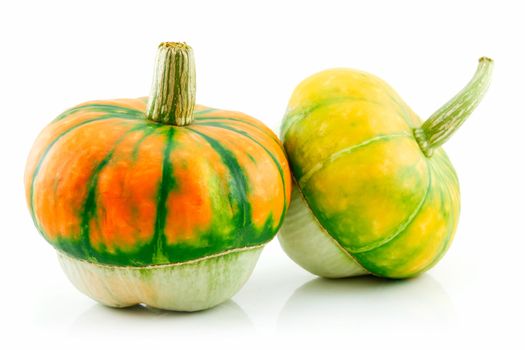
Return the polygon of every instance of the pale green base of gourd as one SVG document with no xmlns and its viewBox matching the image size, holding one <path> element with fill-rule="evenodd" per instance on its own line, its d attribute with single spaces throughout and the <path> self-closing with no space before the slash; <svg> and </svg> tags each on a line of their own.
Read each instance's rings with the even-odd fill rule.
<svg viewBox="0 0 525 350">
<path fill-rule="evenodd" d="M 211 308 L 229 299 L 243 286 L 251 274 L 255 266 L 263 247 L 257 246 L 248 248 L 238 249 L 221 254 L 189 262 L 163 265 L 140 267 L 123 267 L 97 264 L 74 258 L 59 252 L 58 256 L 62 267 L 71 282 L 83 293 L 95 300 L 107 306 L 120 308 L 132 306 L 138 304 L 144 304 L 155 308 L 178 311 L 196 311 Z"/>
<path fill-rule="evenodd" d="M 278 236 L 280 244 L 291 259 L 308 271 L 318 276 L 330 278 L 341 278 L 369 274 L 369 272 L 362 267 L 347 253 L 343 250 L 333 238 L 324 230 L 315 217 L 308 206 L 303 196 L 294 184 L 290 206 L 282 227 Z"/>
</svg>

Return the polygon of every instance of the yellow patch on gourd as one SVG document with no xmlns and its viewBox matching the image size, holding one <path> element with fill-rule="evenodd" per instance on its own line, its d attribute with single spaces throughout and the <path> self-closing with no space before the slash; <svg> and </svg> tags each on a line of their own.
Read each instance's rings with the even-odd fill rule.
<svg viewBox="0 0 525 350">
<path fill-rule="evenodd" d="M 388 101 L 389 93 L 396 93 L 384 81 L 372 75 L 356 70 L 344 68 L 337 68 L 323 71 L 308 78 L 299 85 L 294 92 L 289 102 L 289 110 L 291 110 L 302 107 L 305 100 L 312 104 L 328 99 L 336 97 L 345 96 L 377 102 L 382 101 Z"/>
<path fill-rule="evenodd" d="M 406 223 L 421 204 L 428 188 L 427 165 L 415 141 L 408 137 L 400 137 L 388 140 L 375 142 L 334 159 L 327 163 L 306 182 L 303 189 L 307 199 L 312 207 L 325 216 L 325 222 L 330 233 L 349 251 L 360 251 L 374 247 L 393 235 Z"/>
<path fill-rule="evenodd" d="M 370 103 L 365 101 L 346 100 L 338 103 L 328 104 L 311 112 L 308 116 L 299 121 L 300 125 L 287 135 L 286 142 L 287 147 L 294 150 L 294 161 L 306 172 L 315 167 L 320 162 L 324 161 L 326 155 L 330 155 L 349 147 L 359 144 L 379 135 L 387 135 L 395 133 L 406 132 L 410 136 L 411 130 L 393 108 Z"/>
<path fill-rule="evenodd" d="M 445 251 L 457 224 L 459 211 L 459 201 L 457 195 L 457 184 L 453 186 L 448 184 L 448 180 L 443 178 L 443 173 L 434 165 L 431 169 L 431 190 L 424 204 L 407 228 L 391 241 L 384 245 L 373 250 L 356 256 L 366 266 L 375 265 L 375 270 L 380 271 L 388 277 L 407 277 L 418 273 L 430 267 Z"/>
</svg>

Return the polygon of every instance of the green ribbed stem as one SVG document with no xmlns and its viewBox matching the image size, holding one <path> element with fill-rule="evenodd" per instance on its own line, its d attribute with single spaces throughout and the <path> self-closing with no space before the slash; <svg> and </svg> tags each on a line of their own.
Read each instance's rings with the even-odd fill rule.
<svg viewBox="0 0 525 350">
<path fill-rule="evenodd" d="M 423 124 L 420 128 L 414 130 L 414 134 L 422 150 L 427 157 L 431 157 L 434 149 L 440 146 L 448 140 L 451 136 L 463 123 L 481 101 L 490 83 L 491 74 L 493 69 L 493 61 L 489 58 L 483 57 L 479 59 L 479 64 L 476 72 L 470 82 L 455 96 L 451 100 L 438 110 L 427 120 Z"/>
<path fill-rule="evenodd" d="M 160 123 L 181 126 L 189 125 L 193 120 L 193 112 L 195 104 L 195 93 L 196 89 L 195 76 L 195 66 L 192 48 L 185 43 L 171 42 L 164 42 L 159 45 L 152 89 L 148 103 L 146 115 L 148 119 Z"/>
</svg>

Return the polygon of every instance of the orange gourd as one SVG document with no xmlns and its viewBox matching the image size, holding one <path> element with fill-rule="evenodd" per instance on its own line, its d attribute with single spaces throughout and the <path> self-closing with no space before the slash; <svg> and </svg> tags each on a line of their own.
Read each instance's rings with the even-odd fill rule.
<svg viewBox="0 0 525 350">
<path fill-rule="evenodd" d="M 98 267 L 104 271 L 151 271 L 153 266 L 161 269 L 231 255 L 231 261 L 242 251 L 260 251 L 260 247 L 273 238 L 282 222 L 290 200 L 291 181 L 286 158 L 279 140 L 263 123 L 245 114 L 195 105 L 195 76 L 192 50 L 188 45 L 177 43 L 165 43 L 160 45 L 153 91 L 150 98 L 124 99 L 87 102 L 66 111 L 47 126 L 38 137 L 28 158 L 25 176 L 27 201 L 34 222 L 39 231 L 59 252 L 68 274 L 84 275 Z M 161 292 L 146 284 L 152 297 L 135 296 L 129 300 L 120 295 L 111 299 L 80 287 L 83 291 L 106 304 L 121 306 L 142 302 L 173 309 L 198 309 L 211 306 L 207 301 L 186 308 L 177 306 L 176 296 L 169 297 L 167 301 L 158 302 Z M 108 283 L 109 278 L 99 271 L 96 275 L 100 284 Z M 205 284 L 230 282 L 215 280 L 218 276 L 209 276 Z M 251 272 L 254 263 L 243 263 L 242 270 Z M 133 282 L 131 277 L 126 283 L 143 285 L 144 281 Z M 168 283 L 181 283 L 164 276 Z M 187 294 L 196 293 L 189 284 Z M 84 283 L 88 277 L 84 276 L 77 285 Z"/>
</svg>

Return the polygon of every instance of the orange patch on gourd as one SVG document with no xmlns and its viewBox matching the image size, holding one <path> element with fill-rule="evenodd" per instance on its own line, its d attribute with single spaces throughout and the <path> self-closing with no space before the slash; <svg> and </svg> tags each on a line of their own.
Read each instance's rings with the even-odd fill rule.
<svg viewBox="0 0 525 350">
<path fill-rule="evenodd" d="M 200 105 L 196 104 L 194 108 L 194 112 L 197 112 L 205 110 L 210 109 L 210 107 L 202 105 Z"/>
<path fill-rule="evenodd" d="M 131 132 L 115 149 L 112 158 L 99 174 L 96 196 L 96 210 L 90 232 L 90 242 L 96 248 L 101 244 L 112 254 L 117 247 L 120 251 L 133 250 L 137 244 L 149 242 L 153 236 L 156 214 L 158 188 L 162 175 L 163 152 L 166 140 L 163 135 L 148 135 L 138 144 L 146 131 Z"/>
<path fill-rule="evenodd" d="M 199 232 L 203 232 L 209 229 L 212 223 L 214 209 L 210 198 L 212 189 L 214 185 L 210 179 L 214 178 L 221 182 L 224 177 L 225 170 L 217 154 L 197 136 L 183 129 L 178 130 L 174 147 L 170 155 L 170 160 L 173 171 L 173 176 L 175 183 L 174 188 L 168 195 L 166 203 L 167 211 L 165 233 L 168 244 L 174 244 L 178 242 L 194 239 Z"/>
<path fill-rule="evenodd" d="M 32 147 L 26 163 L 24 178 L 26 193 L 26 199 L 29 207 L 30 205 L 30 190 L 34 173 L 39 162 L 49 145 L 58 137 L 63 133 L 81 123 L 87 120 L 99 117 L 106 113 L 100 112 L 91 112 L 79 111 L 72 114 L 66 118 L 57 122 L 51 123 L 44 128 L 35 141 Z"/>
<path fill-rule="evenodd" d="M 147 99 L 142 97 L 143 98 L 137 98 L 129 99 L 125 98 L 108 100 L 94 100 L 83 103 L 74 107 L 78 107 L 87 106 L 93 104 L 98 104 L 114 106 L 133 109 L 144 112 L 146 109 Z"/>
<path fill-rule="evenodd" d="M 53 146 L 42 164 L 34 185 L 34 211 L 42 229 L 50 240 L 60 237 L 69 238 L 78 238 L 81 227 L 81 215 L 83 211 L 91 176 L 98 165 L 112 148 L 119 137 L 133 126 L 133 122 L 118 120 L 102 120 L 82 126 L 66 135 Z"/>
</svg>

